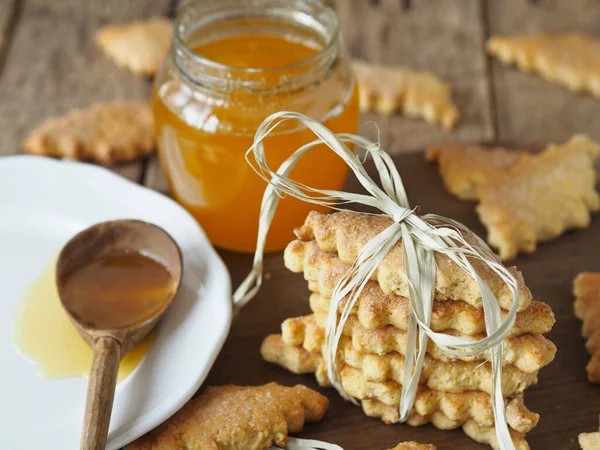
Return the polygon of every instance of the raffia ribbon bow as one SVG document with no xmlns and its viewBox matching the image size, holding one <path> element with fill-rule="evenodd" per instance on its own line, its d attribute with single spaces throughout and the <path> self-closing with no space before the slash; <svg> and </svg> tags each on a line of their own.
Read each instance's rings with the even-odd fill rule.
<svg viewBox="0 0 600 450">
<path fill-rule="evenodd" d="M 431 213 L 420 217 L 410 207 L 401 178 L 390 156 L 377 145 L 358 135 L 333 133 L 320 123 L 297 112 L 279 112 L 268 117 L 257 130 L 253 145 L 246 153 L 246 159 L 259 176 L 269 183 L 262 199 L 256 250 L 252 271 L 235 292 L 233 298 L 236 312 L 256 294 L 262 283 L 263 256 L 266 238 L 280 199 L 284 195 L 289 195 L 307 202 L 338 209 L 340 204 L 359 204 L 375 208 L 393 219 L 393 224 L 376 236 L 363 247 L 354 263 L 333 291 L 326 329 L 327 373 L 332 384 L 344 398 L 356 402 L 341 387 L 336 355 L 344 326 L 363 288 L 393 246 L 402 238 L 404 265 L 409 288 L 410 307 L 404 375 L 400 405 L 400 422 L 406 421 L 413 406 L 425 357 L 428 339 L 432 339 L 439 348 L 450 355 L 475 355 L 488 351 L 492 366 L 492 399 L 498 443 L 502 450 L 514 450 L 506 419 L 501 386 L 502 376 L 502 343 L 514 325 L 519 303 L 519 293 L 516 279 L 496 258 L 487 245 L 462 224 Z M 435 332 L 430 328 L 436 275 L 435 252 L 445 254 L 476 281 L 481 293 L 487 337 L 477 341 Z M 342 191 L 316 189 L 289 179 L 290 172 L 303 155 L 316 146 L 325 144 L 346 162 L 368 194 L 349 193 Z M 286 120 L 297 120 L 313 132 L 317 139 L 299 148 L 274 171 L 268 168 L 263 140 Z M 513 303 L 504 321 L 498 301 L 487 284 L 481 279 L 469 259 L 479 259 L 499 276 L 512 293 Z M 380 188 L 367 173 L 360 158 L 348 148 L 347 143 L 363 148 L 374 161 L 381 183 Z M 339 304 L 344 298 L 348 299 L 338 318 Z"/>
</svg>

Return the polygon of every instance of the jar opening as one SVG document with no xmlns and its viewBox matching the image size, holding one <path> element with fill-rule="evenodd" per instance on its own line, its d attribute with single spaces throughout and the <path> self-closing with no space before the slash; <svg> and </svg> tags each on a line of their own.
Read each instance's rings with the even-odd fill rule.
<svg viewBox="0 0 600 450">
<path fill-rule="evenodd" d="M 173 40 L 173 56 L 175 64 L 187 79 L 194 83 L 215 89 L 228 91 L 241 88 L 252 91 L 289 89 L 309 83 L 334 64 L 341 50 L 341 42 L 337 17 L 332 9 L 319 0 L 202 0 L 187 4 L 178 13 Z M 212 42 L 244 36 L 269 36 L 282 38 L 288 41 L 296 42 L 314 50 L 309 56 L 300 60 L 264 67 L 254 67 L 242 64 L 229 64 L 214 58 L 207 57 L 194 50 Z"/>
</svg>

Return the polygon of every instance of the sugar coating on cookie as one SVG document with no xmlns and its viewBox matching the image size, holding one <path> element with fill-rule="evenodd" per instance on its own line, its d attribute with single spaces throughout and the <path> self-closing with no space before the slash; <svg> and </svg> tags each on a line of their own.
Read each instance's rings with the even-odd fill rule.
<svg viewBox="0 0 600 450">
<path fill-rule="evenodd" d="M 468 390 L 464 392 L 448 392 L 431 389 L 424 385 L 418 389 L 414 406 L 408 424 L 414 426 L 430 423 L 441 429 L 457 428 L 472 420 L 486 427 L 493 428 L 494 424 L 490 395 L 481 391 Z M 341 384 L 348 394 L 360 400 L 366 415 L 379 418 L 388 423 L 396 423 L 399 419 L 398 407 L 401 395 L 401 384 L 392 380 L 370 381 L 364 371 L 344 362 L 342 356 L 339 364 Z M 330 386 L 322 353 L 310 353 L 301 346 L 287 345 L 279 335 L 270 335 L 261 344 L 261 355 L 266 361 L 277 364 L 296 373 L 315 373 L 318 382 L 324 386 Z M 509 425 L 518 433 L 527 433 L 538 424 L 539 416 L 528 410 L 524 404 L 523 394 L 516 394 L 506 400 L 506 414 Z"/>
<path fill-rule="evenodd" d="M 218 450 L 223 448 L 253 450 L 264 450 L 274 445 L 286 447 L 288 433 L 296 433 L 302 430 L 305 422 L 315 422 L 321 420 L 328 406 L 327 398 L 304 386 L 284 387 L 273 382 L 262 386 L 236 386 L 230 385 L 207 388 L 201 395 L 187 403 L 182 409 L 165 422 L 144 436 L 127 446 L 127 450 Z"/>
<path fill-rule="evenodd" d="M 353 355 L 355 351 L 375 356 L 390 355 L 405 355 L 408 342 L 408 335 L 406 331 L 390 325 L 373 329 L 366 329 L 352 313 L 348 318 L 343 330 L 342 340 L 347 339 L 351 340 L 352 345 L 348 352 L 349 357 Z M 510 368 L 514 367 L 525 373 L 534 373 L 553 361 L 556 353 L 556 346 L 549 340 L 537 333 L 526 333 L 509 337 L 504 342 L 503 364 Z M 314 314 L 286 319 L 282 324 L 282 338 L 287 345 L 301 345 L 310 352 L 320 352 L 325 342 L 325 331 L 328 311 L 315 311 Z M 470 362 L 477 362 L 476 367 L 472 368 L 465 364 L 461 366 L 462 370 L 472 371 L 481 375 L 487 372 L 487 367 L 483 364 L 490 358 L 487 353 L 476 355 L 450 355 L 442 351 L 433 341 L 428 341 L 427 353 L 434 361 L 449 362 L 459 361 Z M 466 339 L 480 340 L 486 337 L 484 333 L 471 336 L 450 330 L 439 330 L 445 334 Z M 431 373 L 436 373 L 435 364 L 432 360 L 429 364 Z M 377 367 L 383 367 L 384 363 L 379 363 Z M 518 371 L 512 374 L 517 375 Z"/>
<path fill-rule="evenodd" d="M 343 262 L 336 253 L 321 250 L 316 241 L 294 240 L 284 250 L 284 260 L 287 268 L 295 272 L 302 272 L 312 293 L 309 299 L 310 305 L 314 312 L 323 312 L 329 310 L 330 299 L 335 287 L 349 269 L 351 264 Z M 365 285 L 353 310 L 361 324 L 368 329 L 377 329 L 387 325 L 392 325 L 402 330 L 408 330 L 409 300 L 406 295 L 397 295 L 393 293 L 384 293 L 377 280 L 371 280 Z M 483 312 L 475 297 L 468 302 L 454 299 L 459 298 L 457 292 L 465 292 L 458 286 L 454 286 L 450 289 L 440 286 L 434 300 L 431 327 L 435 331 L 455 330 L 466 335 L 475 335 L 485 331 Z M 526 333 L 547 333 L 552 327 L 555 321 L 554 316 L 549 306 L 541 302 L 531 301 L 529 306 L 517 314 L 515 325 L 509 334 L 513 336 Z M 523 286 L 523 295 L 530 295 L 529 291 Z M 518 280 L 522 278 L 517 271 L 513 270 Z M 345 305 L 346 299 L 341 299 L 340 308 Z M 502 302 L 509 306 L 509 297 Z M 336 222 L 333 216 L 327 223 Z M 442 280 L 446 283 L 451 284 L 452 280 Z M 309 219 L 312 223 L 315 214 Z M 446 279 L 451 275 L 444 274 Z M 507 315 L 506 308 L 502 313 Z M 345 241 L 339 244 L 345 246 Z M 502 292 L 499 286 L 497 291 Z"/>
<path fill-rule="evenodd" d="M 492 393 L 492 378 L 491 367 L 484 354 L 465 362 L 459 359 L 436 359 L 439 350 L 429 351 L 425 358 L 420 380 L 421 384 L 435 390 L 458 393 L 473 390 L 479 390 L 488 393 Z M 357 328 L 349 328 L 340 339 L 338 355 L 349 366 L 361 370 L 366 380 L 376 382 L 393 381 L 402 384 L 404 376 L 404 371 L 406 344 L 394 350 L 379 354 L 370 352 L 356 345 L 355 335 Z M 537 382 L 537 374 L 540 367 L 529 372 L 525 372 L 512 364 L 505 364 L 502 381 L 503 395 L 509 396 L 519 393 Z M 282 325 L 282 341 L 289 346 L 300 345 L 310 353 L 319 353 L 325 344 L 324 335 L 324 324 L 304 333 L 300 343 L 295 335 L 290 339 L 290 323 L 296 319 L 287 319 Z M 547 364 L 553 360 L 556 350 L 554 344 L 550 343 L 551 347 L 547 356 L 542 357 L 542 364 Z M 533 347 L 526 351 L 533 354 L 541 349 Z M 372 334 L 376 339 L 379 334 Z M 310 320 L 312 316 L 304 316 Z M 406 340 L 405 332 L 402 337 Z"/>
<path fill-rule="evenodd" d="M 530 253 L 536 250 L 537 242 L 551 240 L 569 229 L 586 227 L 590 220 L 590 213 L 600 210 L 600 198 L 595 190 L 596 175 L 594 165 L 600 154 L 600 145 L 585 135 L 576 135 L 562 145 L 551 145 L 542 153 L 536 154 L 519 151 L 509 151 L 503 148 L 487 149 L 473 144 L 439 144 L 426 151 L 427 160 L 438 162 L 441 177 L 447 189 L 459 198 L 480 201 L 476 209 L 480 219 L 487 228 L 489 244 L 498 249 L 502 260 L 512 259 L 519 253 Z"/>
<path fill-rule="evenodd" d="M 280 333 L 267 336 L 260 347 L 263 359 L 297 373 L 314 373 L 318 383 L 326 387 L 334 385 L 350 398 L 359 402 L 365 414 L 390 424 L 401 421 L 400 406 L 404 393 L 405 371 L 412 368 L 406 362 L 411 347 L 409 335 L 410 305 L 401 239 L 393 246 L 358 292 L 340 299 L 337 311 L 332 311 L 332 295 L 366 245 L 393 224 L 388 216 L 344 211 L 329 214 L 310 212 L 303 226 L 295 230 L 296 239 L 284 250 L 285 266 L 293 272 L 303 273 L 310 291 L 309 304 L 313 314 L 285 319 Z M 498 449 L 492 402 L 492 375 L 488 353 L 466 355 L 443 351 L 432 341 L 427 341 L 411 409 L 401 419 L 411 427 L 430 423 L 443 430 L 461 428 L 470 438 Z M 548 305 L 533 300 L 520 272 L 511 267 L 519 295 L 515 321 L 503 344 L 501 387 L 506 421 L 515 449 L 529 450 L 525 437 L 538 423 L 539 415 L 529 410 L 524 404 L 524 390 L 537 382 L 538 371 L 554 359 L 557 347 L 542 335 L 554 326 L 554 316 Z M 430 328 L 436 332 L 464 339 L 482 340 L 486 335 L 480 289 L 444 255 L 436 253 L 436 271 Z M 495 295 L 503 315 L 512 306 L 513 298 L 505 289 L 504 283 L 473 258 L 474 269 Z M 335 329 L 335 356 L 331 354 L 327 335 L 334 312 L 340 322 Z M 470 242 L 481 244 L 474 236 L 464 236 Z"/>
<path fill-rule="evenodd" d="M 592 213 L 600 210 L 600 196 L 595 188 L 596 180 L 595 162 L 600 156 L 600 145 L 585 135 L 576 135 L 563 145 L 551 145 L 541 154 L 524 160 L 497 178 L 479 186 L 477 190 L 480 202 L 476 209 L 480 219 L 488 231 L 488 242 L 498 249 L 502 260 L 514 259 L 519 252 L 528 253 L 535 251 L 538 242 L 552 240 L 569 229 L 584 228 L 589 225 Z"/>
<path fill-rule="evenodd" d="M 134 161 L 152 154 L 155 150 L 154 139 L 154 124 L 151 108 L 148 102 L 128 101 L 117 101 L 93 105 L 86 108 L 76 109 L 61 117 L 52 118 L 30 132 L 29 136 L 22 142 L 22 149 L 28 153 L 60 158 L 94 162 L 105 165 Z"/>
<path fill-rule="evenodd" d="M 284 260 L 286 267 L 295 272 L 302 271 L 302 267 L 294 264 L 300 261 L 306 261 L 306 255 L 300 257 L 306 250 L 303 244 L 314 240 L 316 245 L 322 252 L 335 253 L 344 264 L 353 264 L 362 248 L 371 240 L 393 223 L 392 219 L 385 215 L 369 215 L 346 211 L 340 211 L 330 214 L 312 212 L 308 215 L 303 226 L 295 230 L 298 240 L 289 245 L 284 252 Z M 434 300 L 454 300 L 459 299 L 477 308 L 482 306 L 481 294 L 478 283 L 447 256 L 436 252 L 436 278 Z M 409 290 L 403 258 L 402 242 L 400 241 L 390 251 L 377 268 L 372 279 L 378 282 L 381 289 L 385 294 L 392 293 L 399 296 L 409 297 Z M 504 282 L 489 266 L 478 260 L 472 260 L 471 264 L 495 295 L 503 309 L 510 310 L 514 297 Z M 531 302 L 531 293 L 525 285 L 522 275 L 515 267 L 507 268 L 517 281 L 519 293 L 519 304 L 518 311 L 525 311 Z"/>
</svg>

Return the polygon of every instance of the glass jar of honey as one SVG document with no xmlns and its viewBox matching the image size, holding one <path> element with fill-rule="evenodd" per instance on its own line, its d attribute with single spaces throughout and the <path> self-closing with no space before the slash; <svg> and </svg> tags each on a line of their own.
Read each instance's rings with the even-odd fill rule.
<svg viewBox="0 0 600 450">
<path fill-rule="evenodd" d="M 255 131 L 264 119 L 274 112 L 286 110 L 300 112 L 319 121 L 335 132 L 356 133 L 358 121 L 357 87 L 343 52 L 339 25 L 334 11 L 319 0 L 201 0 L 191 2 L 179 11 L 175 26 L 172 51 L 156 78 L 153 101 L 159 156 L 173 195 L 198 221 L 216 246 L 239 251 L 253 252 L 255 248 L 261 199 L 266 185 L 245 160 L 245 154 L 252 144 Z M 292 172 L 291 178 L 316 188 L 341 189 L 347 173 L 346 164 L 328 148 L 317 147 L 304 156 Z M 267 250 L 280 250 L 293 238 L 292 229 L 302 224 L 309 210 L 320 208 L 292 198 L 284 198 L 280 203 L 267 240 Z M 316 138 L 312 133 L 296 124 L 286 123 L 264 141 L 269 165 L 274 170 L 292 153 L 304 144 Z"/>
</svg>

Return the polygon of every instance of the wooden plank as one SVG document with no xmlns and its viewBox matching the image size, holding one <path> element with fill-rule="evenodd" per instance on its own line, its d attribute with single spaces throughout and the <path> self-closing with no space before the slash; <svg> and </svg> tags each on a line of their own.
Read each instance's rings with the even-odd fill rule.
<svg viewBox="0 0 600 450">
<path fill-rule="evenodd" d="M 10 37 L 11 23 L 15 15 L 17 0 L 0 0 L 0 64 L 4 57 L 4 53 L 8 47 Z"/>
<path fill-rule="evenodd" d="M 28 4 L 34 14 L 43 15 L 53 15 L 77 17 L 88 16 L 103 23 L 118 23 L 141 18 L 165 15 L 169 13 L 172 5 L 176 0 L 131 0 L 120 2 L 114 0 L 81 2 L 80 0 L 19 0 Z"/>
<path fill-rule="evenodd" d="M 284 268 L 282 254 L 266 255 L 265 272 L 270 274 L 256 297 L 241 311 L 232 328 L 228 339 L 207 380 L 206 385 L 233 384 L 258 384 L 275 381 L 288 385 L 303 384 L 319 389 L 332 403 L 322 423 L 306 426 L 301 436 L 337 443 L 347 450 L 382 449 L 391 448 L 401 441 L 410 440 L 437 445 L 439 449 L 481 450 L 488 448 L 469 439 L 460 431 L 440 431 L 429 425 L 415 428 L 404 425 L 386 425 L 377 420 L 365 417 L 360 408 L 342 400 L 334 390 L 319 388 L 312 375 L 296 375 L 262 360 L 259 353 L 260 343 L 270 333 L 280 333 L 281 322 L 289 317 L 310 314 L 306 282 L 301 274 L 294 274 Z M 600 260 L 592 249 L 600 248 L 600 216 L 595 216 L 589 228 L 567 234 L 551 242 L 542 244 L 534 254 L 518 258 L 513 262 L 523 273 L 535 299 L 549 303 L 556 315 L 556 325 L 548 336 L 559 348 L 555 361 L 540 371 L 539 383 L 526 391 L 526 404 L 531 410 L 541 414 L 540 424 L 526 437 L 533 449 L 576 450 L 579 432 L 597 430 L 600 399 L 598 387 L 587 383 L 585 369 L 588 359 L 580 333 L 581 324 L 573 314 L 572 278 L 582 270 L 600 271 Z M 482 237 L 486 231 L 477 218 L 473 203 L 460 201 L 446 192 L 437 173 L 437 167 L 426 162 L 422 153 L 398 155 L 394 158 L 402 176 L 412 205 L 421 207 L 419 213 L 433 212 L 462 221 Z M 250 270 L 252 257 L 230 252 L 220 252 L 231 272 L 233 287 L 237 287 Z M 348 186 L 351 191 L 360 191 L 357 181 L 351 179 Z M 373 175 L 373 167 L 369 163 L 368 170 Z"/>
<path fill-rule="evenodd" d="M 168 13 L 171 0 L 110 0 L 99 2 L 82 2 L 78 0 L 56 0 L 49 2 L 42 0 L 27 0 L 22 3 L 19 23 L 15 30 L 0 83 L 0 154 L 10 154 L 19 152 L 19 143 L 31 129 L 50 117 L 64 114 L 73 108 L 86 106 L 96 102 L 123 99 L 140 99 L 149 98 L 150 84 L 149 80 L 137 77 L 117 67 L 103 56 L 94 43 L 94 33 L 102 24 L 125 22 L 133 19 Z M 136 181 L 141 181 L 143 169 L 142 163 L 114 167 L 116 171 Z"/>
<path fill-rule="evenodd" d="M 164 173 L 157 157 L 152 157 L 148 162 L 143 183 L 146 186 L 165 194 L 169 194 L 170 190 Z"/>
<path fill-rule="evenodd" d="M 587 133 L 596 140 L 600 139 L 600 102 L 586 95 L 576 95 L 564 88 L 553 85 L 534 74 L 521 73 L 515 68 L 504 67 L 496 61 L 492 62 L 494 96 L 496 100 L 498 139 L 511 145 L 526 146 L 540 148 L 549 142 L 563 142 L 575 133 Z M 533 33 L 547 31 L 556 32 L 575 31 L 586 32 L 600 36 L 600 3 L 594 0 L 573 0 L 566 2 L 559 0 L 540 0 L 533 2 L 525 0 L 507 0 L 500 2 L 488 2 L 488 14 L 490 35 L 502 34 Z"/>
<path fill-rule="evenodd" d="M 387 119 L 375 114 L 367 114 L 362 119 L 361 133 L 373 139 L 376 135 L 375 127 L 367 122 L 371 121 L 379 126 L 382 146 L 391 153 L 420 149 L 444 139 L 463 141 L 487 141 L 493 138 L 489 89 L 486 77 L 486 60 L 482 50 L 484 29 L 482 21 L 481 3 L 477 0 L 460 0 L 440 2 L 433 0 L 414 0 L 410 2 L 395 0 L 368 1 L 362 0 L 337 0 L 335 4 L 344 34 L 347 48 L 353 57 L 379 63 L 405 65 L 417 69 L 431 71 L 447 81 L 453 86 L 455 100 L 461 113 L 461 121 L 452 133 L 447 133 L 437 126 L 421 121 L 406 119 L 397 114 Z"/>
</svg>

